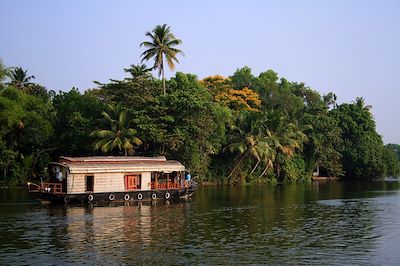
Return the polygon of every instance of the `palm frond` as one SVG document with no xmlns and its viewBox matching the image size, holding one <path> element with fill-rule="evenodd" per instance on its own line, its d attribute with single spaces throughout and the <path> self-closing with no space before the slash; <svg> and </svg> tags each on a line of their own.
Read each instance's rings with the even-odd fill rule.
<svg viewBox="0 0 400 266">
<path fill-rule="evenodd" d="M 108 139 L 103 139 L 98 141 L 96 142 L 95 142 L 93 146 L 94 146 L 94 150 L 101 150 L 102 146 L 103 146 L 110 140 Z"/>
<path fill-rule="evenodd" d="M 137 130 L 136 130 L 132 128 L 128 128 L 124 130 L 123 133 L 124 135 L 131 136 L 135 136 L 137 134 Z"/>
<path fill-rule="evenodd" d="M 104 111 L 101 113 L 105 120 L 110 121 L 110 122 L 114 121 L 113 117 L 112 119 L 110 115 L 109 113 L 108 115 L 108 113 Z"/>
<path fill-rule="evenodd" d="M 114 149 L 117 147 L 120 149 L 118 150 L 122 150 L 121 144 L 122 146 L 122 141 L 120 137 L 117 137 L 113 139 L 111 144 L 111 148 Z"/>
<path fill-rule="evenodd" d="M 133 143 L 137 145 L 141 145 L 143 143 L 139 138 L 135 137 L 134 137 L 131 139 Z"/>
<path fill-rule="evenodd" d="M 125 125 L 127 120 L 126 119 L 127 115 L 126 111 L 122 111 L 119 113 L 119 117 L 118 122 L 119 120 L 120 125 Z"/>
<path fill-rule="evenodd" d="M 174 36 L 171 32 L 170 27 L 166 24 L 162 25 L 156 25 L 154 29 L 150 32 L 146 32 L 145 36 L 151 40 L 142 42 L 139 46 L 143 46 L 148 49 L 144 51 L 141 55 L 141 62 L 147 61 L 153 58 L 154 60 L 154 68 L 158 68 L 158 76 L 163 75 L 164 80 L 164 56 L 170 69 L 173 70 L 176 68 L 174 63 L 180 63 L 176 57 L 177 53 L 183 54 L 183 52 L 178 49 L 174 48 L 176 46 L 182 43 L 182 41 Z M 165 85 L 165 79 L 164 82 L 164 94 L 166 90 Z"/>
<path fill-rule="evenodd" d="M 113 140 L 109 140 L 103 144 L 100 149 L 103 153 L 108 153 L 108 152 L 113 150 L 112 144 L 113 142 Z"/>
<path fill-rule="evenodd" d="M 114 138 L 116 135 L 116 133 L 110 130 L 97 130 L 96 134 L 94 135 L 100 138 Z"/>
<path fill-rule="evenodd" d="M 127 150 L 129 151 L 133 150 L 133 146 L 134 147 L 130 141 L 129 139 L 124 139 L 122 146 L 122 148 Z"/>
</svg>

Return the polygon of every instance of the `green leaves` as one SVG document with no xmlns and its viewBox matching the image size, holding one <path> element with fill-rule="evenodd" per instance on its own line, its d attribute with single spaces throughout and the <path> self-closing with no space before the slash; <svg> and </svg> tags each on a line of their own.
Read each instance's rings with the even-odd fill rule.
<svg viewBox="0 0 400 266">
<path fill-rule="evenodd" d="M 103 103 L 95 96 L 93 91 L 82 94 L 75 88 L 74 88 L 68 92 L 60 92 L 53 98 L 53 105 L 57 112 L 53 122 L 55 131 L 54 136 L 51 142 L 54 146 L 58 147 L 57 154 L 67 156 L 78 156 L 93 155 L 93 148 L 91 144 L 92 140 L 89 135 L 92 131 L 101 127 L 101 123 L 100 119 L 102 118 L 101 112 L 105 108 Z"/>
<path fill-rule="evenodd" d="M 364 99 L 359 97 L 354 103 L 348 104 L 346 103 L 339 106 L 331 111 L 331 116 L 337 119 L 342 132 L 342 137 L 344 145 L 338 147 L 339 152 L 343 155 L 342 160 L 343 168 L 345 173 L 345 177 L 350 178 L 379 178 L 387 176 L 389 172 L 389 167 L 387 166 L 391 160 L 387 161 L 387 154 L 384 148 L 382 138 L 376 131 L 375 122 L 370 112 L 370 106 L 366 106 Z"/>
<path fill-rule="evenodd" d="M 124 71 L 131 74 L 133 80 L 134 79 L 143 79 L 150 78 L 152 77 L 150 71 L 154 70 L 152 69 L 154 68 L 146 68 L 148 67 L 144 64 L 139 64 L 135 65 L 131 65 L 130 68 L 124 69 Z"/>
<path fill-rule="evenodd" d="M 362 97 L 358 98 L 352 103 L 337 105 L 333 92 L 323 96 L 302 83 L 290 82 L 270 69 L 255 77 L 248 67 L 240 68 L 229 78 L 214 76 L 198 81 L 196 75 L 178 72 L 167 82 L 164 78 L 164 62 L 172 69 L 178 61 L 177 54 L 184 54 L 177 47 L 182 42 L 174 36 L 166 24 L 156 27 L 145 35 L 150 39 L 140 45 L 146 48 L 142 55 L 142 61 L 154 60 L 154 66 L 163 76 L 162 82 L 149 73 L 154 68 L 148 68 L 143 64 L 132 65 L 125 70 L 129 76 L 122 80 L 111 80 L 107 83 L 95 83 L 100 86 L 83 94 L 74 88 L 68 92 L 50 93 L 42 86 L 30 83 L 33 78 L 23 69 L 14 68 L 13 87 L 3 82 L 0 87 L 0 168 L 16 175 L 25 173 L 29 160 L 47 150 L 51 150 L 55 160 L 57 155 L 84 156 L 100 153 L 119 154 L 164 155 L 171 159 L 179 160 L 196 175 L 211 180 L 227 180 L 231 182 L 256 181 L 266 181 L 297 182 L 309 179 L 315 167 L 319 166 L 323 175 L 362 178 L 366 177 L 399 176 L 400 167 L 393 151 L 399 147 L 384 147 L 382 139 L 377 133 L 371 110 Z M 10 70 L 0 64 L 0 82 Z M 169 93 L 160 94 L 162 87 L 166 90 L 167 85 Z M 44 164 L 47 159 L 37 160 Z"/>
<path fill-rule="evenodd" d="M 144 51 L 141 55 L 142 61 L 147 61 L 154 58 L 154 63 L 153 68 L 158 70 L 158 75 L 163 77 L 163 81 L 164 95 L 166 95 L 166 89 L 164 73 L 164 57 L 170 69 L 173 70 L 175 69 L 175 63 L 180 63 L 176 56 L 179 54 L 184 55 L 182 51 L 174 47 L 181 44 L 183 42 L 181 40 L 176 38 L 171 31 L 169 25 L 168 27 L 166 23 L 162 25 L 157 25 L 151 32 L 147 32 L 145 35 L 150 38 L 150 41 L 141 42 L 140 46 L 143 46 L 148 49 Z"/>
<path fill-rule="evenodd" d="M 95 130 L 90 133 L 90 136 L 98 139 L 93 145 L 95 150 L 100 150 L 104 153 L 108 153 L 113 151 L 118 148 L 119 151 L 124 151 L 125 157 L 129 154 L 133 154 L 135 145 L 138 146 L 142 144 L 142 141 L 136 136 L 137 132 L 135 129 L 129 127 L 130 122 L 127 114 L 127 110 L 123 109 L 120 105 L 112 106 L 114 105 L 108 105 L 108 111 L 103 111 L 102 113 L 105 122 L 110 129 L 103 129 Z"/>
<path fill-rule="evenodd" d="M 49 139 L 53 134 L 53 127 L 51 123 L 54 118 L 54 111 L 50 103 L 31 95 L 29 95 L 12 87 L 7 87 L 0 92 L 0 144 L 1 148 L 0 155 L 0 168 L 5 175 L 10 175 L 7 182 L 18 180 L 22 181 L 29 177 L 23 173 L 27 173 L 28 169 L 26 169 L 22 158 L 31 156 L 38 150 L 44 149 L 48 144 Z M 29 169 L 29 173 L 33 173 L 33 169 Z"/>
</svg>

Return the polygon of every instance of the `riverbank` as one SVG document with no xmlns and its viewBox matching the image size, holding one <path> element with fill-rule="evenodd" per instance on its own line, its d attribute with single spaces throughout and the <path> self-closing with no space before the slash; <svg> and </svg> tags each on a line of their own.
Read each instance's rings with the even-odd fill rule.
<svg viewBox="0 0 400 266">
<path fill-rule="evenodd" d="M 311 180 L 314 181 L 333 181 L 340 180 L 340 178 L 339 177 L 335 177 L 319 176 L 315 176 L 311 177 Z"/>
</svg>

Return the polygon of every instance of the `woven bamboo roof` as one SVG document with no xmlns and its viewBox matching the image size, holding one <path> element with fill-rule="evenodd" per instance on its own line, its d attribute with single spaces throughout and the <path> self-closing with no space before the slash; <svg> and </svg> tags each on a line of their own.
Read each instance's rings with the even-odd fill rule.
<svg viewBox="0 0 400 266">
<path fill-rule="evenodd" d="M 148 161 L 166 161 L 166 156 L 152 157 L 130 156 L 99 156 L 77 157 L 72 157 L 60 156 L 60 162 L 94 162 L 123 163 L 127 162 Z"/>
<path fill-rule="evenodd" d="M 168 160 L 164 157 L 139 157 L 135 156 L 127 157 L 105 156 L 97 156 L 93 157 L 60 157 L 60 163 L 68 167 L 70 173 L 115 173 L 152 172 L 154 171 L 167 173 L 175 171 L 184 171 L 185 167 L 180 162 L 172 160 Z"/>
</svg>

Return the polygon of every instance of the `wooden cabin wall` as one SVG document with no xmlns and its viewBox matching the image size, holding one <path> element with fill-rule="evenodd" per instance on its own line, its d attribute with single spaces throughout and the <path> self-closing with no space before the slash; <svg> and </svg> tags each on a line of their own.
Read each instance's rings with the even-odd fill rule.
<svg viewBox="0 0 400 266">
<path fill-rule="evenodd" d="M 125 184 L 125 173 L 94 173 L 94 189 L 93 193 L 98 193 L 121 192 L 126 191 Z M 67 193 L 72 194 L 87 193 L 91 193 L 86 191 L 86 175 L 91 175 L 82 173 L 78 174 L 69 174 L 67 180 Z M 141 190 L 151 190 L 151 172 L 141 172 Z"/>
<path fill-rule="evenodd" d="M 120 192 L 125 191 L 125 173 L 94 173 L 94 189 L 93 193 L 116 192 Z M 71 174 L 68 179 L 67 184 L 67 193 L 71 194 L 86 193 L 86 174 Z"/>
<path fill-rule="evenodd" d="M 85 174 L 69 174 L 67 180 L 67 193 L 72 194 L 81 193 L 85 193 L 86 180 L 85 179 Z"/>
<path fill-rule="evenodd" d="M 143 172 L 141 175 L 141 189 L 144 190 L 150 190 L 151 188 L 151 172 Z"/>
<path fill-rule="evenodd" d="M 100 174 L 95 174 L 95 182 L 94 187 L 95 193 L 108 192 L 117 192 L 124 191 L 125 189 L 125 177 L 124 173 L 98 173 Z"/>
</svg>

